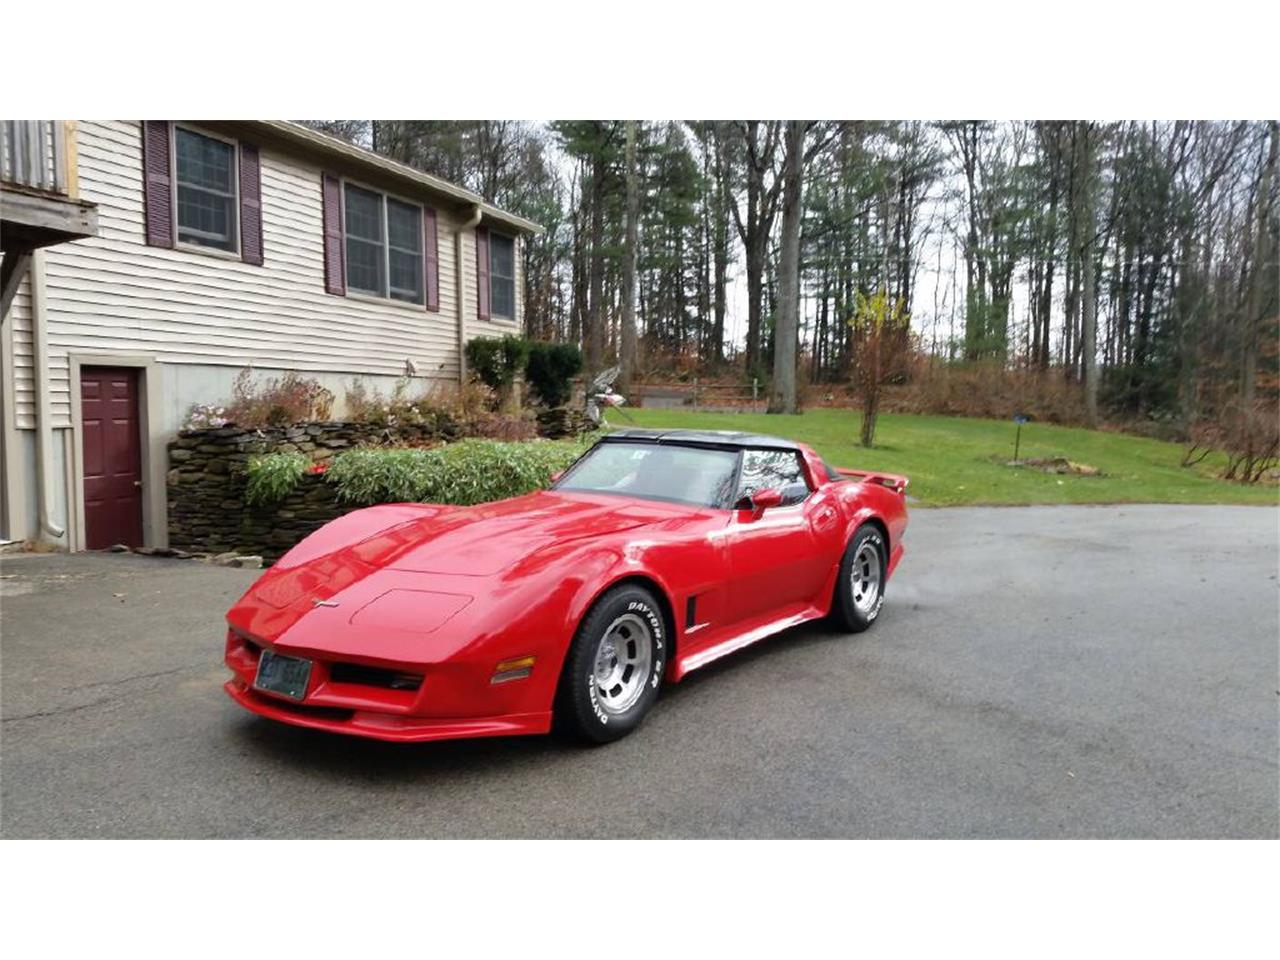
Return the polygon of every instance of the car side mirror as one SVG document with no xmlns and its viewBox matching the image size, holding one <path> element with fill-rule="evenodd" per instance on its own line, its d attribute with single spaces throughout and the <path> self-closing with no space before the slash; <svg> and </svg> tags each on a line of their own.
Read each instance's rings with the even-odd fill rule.
<svg viewBox="0 0 1280 960">
<path fill-rule="evenodd" d="M 565 472 L 564 470 L 559 470 L 550 475 L 550 483 L 554 484 L 560 480 L 564 476 Z"/>
<path fill-rule="evenodd" d="M 774 488 L 766 488 L 754 492 L 749 496 L 752 512 L 758 516 L 766 510 L 771 508 L 778 507 L 783 501 L 783 496 L 781 490 Z"/>
</svg>

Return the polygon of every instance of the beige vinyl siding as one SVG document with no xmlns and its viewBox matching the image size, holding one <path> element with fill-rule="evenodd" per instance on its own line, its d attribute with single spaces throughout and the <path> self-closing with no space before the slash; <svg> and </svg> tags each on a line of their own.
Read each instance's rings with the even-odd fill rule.
<svg viewBox="0 0 1280 960">
<path fill-rule="evenodd" d="M 30 278 L 29 274 L 21 282 L 4 323 L 11 326 L 13 358 L 13 397 L 15 424 L 20 429 L 33 428 L 35 423 L 35 392 L 32 371 L 32 332 L 30 316 Z"/>
<path fill-rule="evenodd" d="M 438 206 L 440 308 L 437 312 L 395 301 L 331 296 L 324 291 L 320 168 L 264 147 L 261 152 L 264 265 L 256 266 L 217 254 L 145 246 L 140 123 L 134 121 L 82 122 L 77 129 L 81 197 L 98 204 L 100 236 L 48 249 L 46 256 L 48 329 L 54 425 L 70 425 L 67 353 L 119 351 L 151 355 L 161 363 L 272 367 L 315 372 L 399 376 L 410 358 L 424 378 L 457 378 L 454 236 L 461 218 Z M 30 308 L 25 286 L 13 305 L 16 407 L 20 427 L 34 426 L 30 358 Z M 470 294 L 474 300 L 474 245 L 468 235 Z M 518 329 L 520 324 L 502 323 L 502 329 Z M 517 281 L 517 312 L 522 307 Z"/>
</svg>

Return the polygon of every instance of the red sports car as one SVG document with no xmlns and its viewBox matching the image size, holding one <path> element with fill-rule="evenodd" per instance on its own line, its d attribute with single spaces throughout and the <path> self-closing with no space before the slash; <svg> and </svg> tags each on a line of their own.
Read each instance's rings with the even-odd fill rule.
<svg viewBox="0 0 1280 960">
<path fill-rule="evenodd" d="M 790 626 L 827 616 L 847 631 L 866 630 L 880 613 L 886 583 L 903 553 L 905 477 L 831 468 L 808 446 L 767 436 L 716 432 L 625 430 L 605 436 L 545 491 L 470 508 L 413 503 L 377 506 L 348 513 L 310 535 L 263 575 L 229 611 L 226 660 L 234 675 L 224 687 L 236 702 L 263 716 L 303 726 L 394 741 L 542 733 L 557 723 L 591 742 L 611 741 L 635 729 L 654 703 L 662 684 Z"/>
</svg>

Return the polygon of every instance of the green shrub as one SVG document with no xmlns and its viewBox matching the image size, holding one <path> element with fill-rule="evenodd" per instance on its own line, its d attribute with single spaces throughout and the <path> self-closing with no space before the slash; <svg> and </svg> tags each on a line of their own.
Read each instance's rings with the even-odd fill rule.
<svg viewBox="0 0 1280 960">
<path fill-rule="evenodd" d="M 549 407 L 557 407 L 566 404 L 572 395 L 571 379 L 583 369 L 582 351 L 575 345 L 565 343 L 531 342 L 528 346 L 529 351 L 525 369 L 526 380 L 543 404 Z"/>
<path fill-rule="evenodd" d="M 485 384 L 493 390 L 502 393 L 509 389 L 525 363 L 529 353 L 529 342 L 523 337 L 508 334 L 502 337 L 476 337 L 466 344 L 465 352 L 469 369 Z"/>
<path fill-rule="evenodd" d="M 262 505 L 278 502 L 286 497 L 295 487 L 311 463 L 309 457 L 299 453 L 273 453 L 250 458 L 247 465 L 247 482 L 244 499 L 248 505 Z"/>
<path fill-rule="evenodd" d="M 586 448 L 580 443 L 546 441 L 515 443 L 470 439 L 430 449 L 360 448 L 338 454 L 331 462 L 325 478 L 337 486 L 339 498 L 348 502 L 367 504 L 383 502 L 424 502 L 469 505 L 517 496 L 549 485 L 552 475 L 568 466 Z"/>
</svg>

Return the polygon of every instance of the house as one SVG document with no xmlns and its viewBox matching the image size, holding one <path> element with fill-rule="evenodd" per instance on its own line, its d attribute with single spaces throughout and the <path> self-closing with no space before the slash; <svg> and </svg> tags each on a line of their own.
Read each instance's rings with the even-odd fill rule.
<svg viewBox="0 0 1280 960">
<path fill-rule="evenodd" d="M 246 364 L 263 378 L 292 370 L 321 381 L 338 400 L 354 377 L 387 394 L 397 379 L 412 374 L 416 386 L 465 378 L 463 345 L 469 337 L 522 331 L 521 239 L 540 227 L 497 208 L 470 191 L 292 122 L 281 121 L 4 121 L 3 168 L 0 184 L 3 310 L 0 314 L 0 540 L 42 539 L 74 551 L 118 543 L 166 545 L 165 445 L 194 403 L 223 401 Z"/>
</svg>

